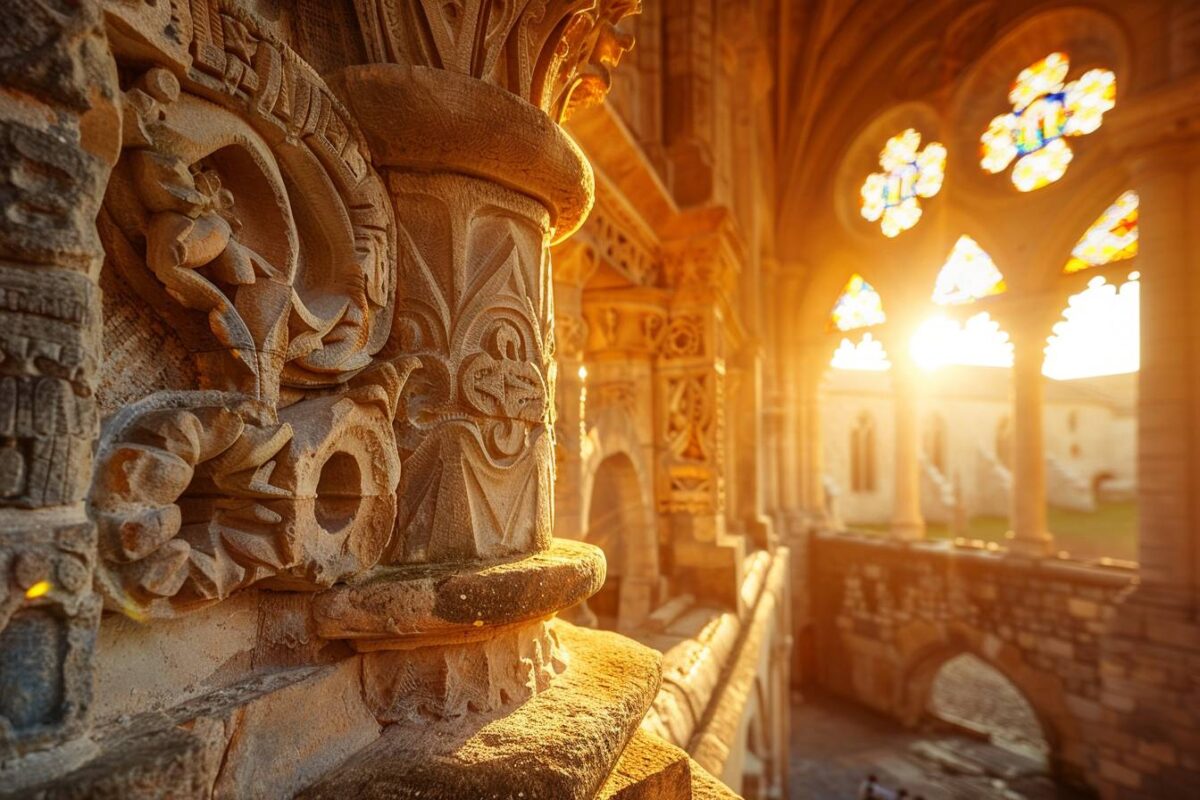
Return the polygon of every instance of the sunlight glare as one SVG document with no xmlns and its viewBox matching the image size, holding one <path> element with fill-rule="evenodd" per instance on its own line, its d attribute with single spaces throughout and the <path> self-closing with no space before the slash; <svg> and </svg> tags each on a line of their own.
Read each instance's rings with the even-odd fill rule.
<svg viewBox="0 0 1200 800">
<path fill-rule="evenodd" d="M 858 371 L 887 371 L 891 365 L 881 342 L 873 337 L 871 333 L 867 331 L 857 343 L 852 343 L 849 338 L 843 338 L 831 361 L 831 367 L 836 369 Z"/>
<path fill-rule="evenodd" d="M 1086 289 L 1070 298 L 1062 320 L 1055 324 L 1047 346 L 1043 374 L 1050 378 L 1060 380 L 1130 373 L 1138 371 L 1140 360 L 1139 337 L 1139 306 L 1140 286 L 1137 272 L 1132 272 L 1128 281 L 1118 287 L 1108 283 L 1102 275 L 1093 278 Z"/>
<path fill-rule="evenodd" d="M 943 315 L 938 315 L 927 319 L 917 330 L 910 341 L 910 352 L 917 365 L 923 370 L 933 370 L 944 366 L 957 365 L 1000 367 L 1011 367 L 1013 360 L 1013 349 L 1007 333 L 1001 331 L 998 323 L 985 311 L 970 317 L 964 324 Z"/>
</svg>

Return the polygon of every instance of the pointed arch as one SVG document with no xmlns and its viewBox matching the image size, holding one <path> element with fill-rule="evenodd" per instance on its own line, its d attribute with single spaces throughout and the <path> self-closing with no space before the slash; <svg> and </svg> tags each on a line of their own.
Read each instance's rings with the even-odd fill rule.
<svg viewBox="0 0 1200 800">
<path fill-rule="evenodd" d="M 1131 190 L 1123 193 L 1100 215 L 1079 240 L 1073 249 L 1070 258 L 1062 271 L 1067 274 L 1134 258 L 1138 252 L 1138 194 Z"/>
<path fill-rule="evenodd" d="M 981 298 L 1003 293 L 1007 288 L 1003 275 L 988 254 L 972 237 L 963 234 L 956 242 L 938 274 L 932 296 L 933 303 L 940 305 L 955 305 L 969 303 Z"/>
<path fill-rule="evenodd" d="M 881 297 L 874 287 L 858 273 L 853 273 L 836 300 L 829 316 L 828 327 L 830 331 L 847 331 L 883 324 L 886 320 Z"/>
</svg>

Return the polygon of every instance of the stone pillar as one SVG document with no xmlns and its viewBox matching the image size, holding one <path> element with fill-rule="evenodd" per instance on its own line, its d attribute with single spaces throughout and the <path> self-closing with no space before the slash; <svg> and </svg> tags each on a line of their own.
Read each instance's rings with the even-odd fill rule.
<svg viewBox="0 0 1200 800">
<path fill-rule="evenodd" d="M 764 435 L 763 355 L 759 346 L 751 344 L 743 348 L 738 358 L 740 379 L 733 406 L 734 438 L 737 452 L 731 453 L 731 466 L 737 485 L 735 514 L 756 547 L 765 549 L 774 546 L 776 537 L 770 518 L 764 514 L 764 484 L 765 452 L 772 447 L 771 440 Z"/>
<path fill-rule="evenodd" d="M 556 479 L 555 484 L 555 536 L 581 540 L 586 533 L 587 521 L 584 516 L 582 441 L 584 437 L 587 376 L 587 368 L 584 361 L 584 346 L 587 336 L 587 324 L 582 313 L 581 288 L 578 284 L 558 281 L 560 264 L 589 257 L 585 246 L 572 244 L 566 249 L 560 248 L 555 251 L 556 280 L 554 285 L 555 321 L 556 391 L 554 413 Z"/>
<path fill-rule="evenodd" d="M 1101 642 L 1102 707 L 1092 740 L 1097 764 L 1094 781 L 1105 800 L 1200 796 L 1200 710 L 1194 701 L 1200 694 L 1200 621 L 1200 506 L 1193 499 L 1200 495 L 1200 350 L 1196 346 L 1200 336 L 1200 238 L 1196 226 L 1196 193 L 1200 188 L 1200 155 L 1193 142 L 1137 144 L 1132 165 L 1133 187 L 1139 194 L 1139 262 L 1143 263 L 1141 283 L 1141 363 L 1138 384 L 1138 518 L 1139 583 L 1120 603 Z M 1176 119 L 1172 129 L 1193 131 L 1200 109 L 1192 105 L 1190 120 Z"/>
<path fill-rule="evenodd" d="M 671 164 L 672 192 L 681 206 L 696 206 L 712 199 L 715 187 L 714 160 L 713 152 L 715 135 L 714 80 L 716 66 L 714 62 L 714 3 L 710 0 L 668 0 L 665 6 L 664 57 L 665 85 L 672 88 L 664 93 L 663 130 L 667 157 Z"/>
<path fill-rule="evenodd" d="M 380 566 L 359 580 L 336 586 L 316 597 L 313 614 L 319 636 L 349 641 L 362 655 L 365 700 L 377 718 L 400 729 L 387 746 L 390 765 L 378 791 L 409 794 L 484 796 L 517 779 L 532 796 L 580 797 L 606 773 L 645 709 L 640 698 L 606 724 L 612 730 L 572 760 L 583 776 L 493 754 L 484 770 L 465 763 L 456 732 L 514 714 L 570 675 L 598 654 L 584 652 L 585 637 L 570 652 L 558 632 L 572 630 L 549 618 L 597 591 L 604 580 L 604 555 L 592 545 L 552 539 L 554 480 L 552 420 L 555 387 L 553 279 L 548 246 L 578 228 L 592 201 L 592 173 L 580 150 L 554 122 L 569 106 L 570 74 L 522 72 L 543 52 L 605 46 L 613 19 L 592 19 L 569 4 L 550 4 L 536 20 L 523 20 L 509 39 L 486 40 L 484 54 L 440 53 L 439 68 L 391 63 L 349 67 L 329 79 L 362 128 L 376 165 L 385 176 L 399 228 L 398 290 L 391 349 L 418 364 L 399 401 L 395 430 L 403 462 L 395 532 Z M 374 33 L 391 53 L 421 53 L 417 28 L 385 11 Z M 358 779 L 352 764 L 327 777 L 312 794 L 339 797 Z M 628 688 L 640 694 L 654 680 L 639 664 Z M 507 751 L 523 746 L 507 727 L 494 735 Z M 508 67 L 478 76 L 473 69 L 501 63 Z M 632 7 L 617 4 L 616 19 Z"/>
<path fill-rule="evenodd" d="M 798 399 L 800 422 L 800 440 L 798 444 L 801 460 L 801 486 L 803 505 L 811 524 L 818 527 L 836 521 L 831 518 L 832 511 L 826 503 L 824 480 L 824 449 L 820 389 L 828 364 L 825 349 L 819 346 L 810 345 L 805 347 L 800 362 Z"/>
<path fill-rule="evenodd" d="M 1012 315 L 1006 320 L 1014 348 L 1014 363 L 1012 371 L 1012 417 L 1013 421 L 1012 458 L 1013 489 L 1009 548 L 1012 553 L 1031 556 L 1049 555 L 1053 550 L 1053 542 L 1047 523 L 1046 463 L 1043 430 L 1044 400 L 1044 379 L 1042 369 L 1048 328 L 1044 323 L 1049 314 Z"/>
<path fill-rule="evenodd" d="M 891 532 L 894 538 L 905 540 L 919 540 L 924 538 L 925 524 L 920 505 L 920 424 L 919 373 L 903 340 L 888 348 L 892 364 L 892 376 L 894 399 L 894 486 Z"/>
<path fill-rule="evenodd" d="M 745 540 L 727 531 L 730 508 L 728 473 L 728 389 L 727 362 L 731 351 L 740 344 L 733 336 L 738 327 L 728 303 L 734 292 L 736 268 L 726 257 L 730 251 L 728 217 L 722 217 L 717 228 L 702 228 L 712 217 L 698 216 L 689 237 L 664 243 L 664 271 L 674 291 L 656 365 L 656 443 L 659 449 L 656 501 L 670 526 L 675 573 L 692 593 L 742 608 L 740 591 Z"/>
<path fill-rule="evenodd" d="M 1192 193 L 1200 182 L 1195 154 L 1168 149 L 1151 152 L 1136 163 L 1135 188 L 1139 194 L 1139 260 L 1147 264 L 1141 282 L 1141 361 L 1138 403 L 1138 505 L 1139 509 L 1138 554 L 1140 569 L 1139 602 L 1196 613 L 1200 588 L 1200 513 L 1192 499 L 1200 494 L 1200 434 L 1196 430 L 1196 417 L 1200 402 L 1200 387 L 1196 381 L 1197 309 L 1200 305 L 1195 272 L 1197 265 Z"/>
<path fill-rule="evenodd" d="M 91 701 L 91 661 L 101 604 L 92 587 L 97 555 L 96 530 L 84 510 L 98 423 L 95 395 L 100 354 L 100 292 L 96 282 L 104 256 L 94 223 L 121 138 L 116 69 L 105 42 L 99 2 L 85 0 L 48 11 L 6 9 L 5 53 L 0 70 L 0 193 L 4 197 L 0 231 L 0 443 L 0 794 L 17 791 L 44 767 L 69 768 L 95 746 L 77 737 L 86 729 Z"/>
</svg>

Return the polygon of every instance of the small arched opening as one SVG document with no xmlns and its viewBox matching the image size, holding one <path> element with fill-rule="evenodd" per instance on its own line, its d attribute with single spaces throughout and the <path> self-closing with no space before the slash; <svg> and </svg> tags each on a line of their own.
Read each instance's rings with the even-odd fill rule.
<svg viewBox="0 0 1200 800">
<path fill-rule="evenodd" d="M 948 723 L 953 727 L 986 736 L 992 743 L 1016 752 L 1036 762 L 1044 769 L 1048 768 L 1051 746 L 1038 715 L 1019 688 L 1001 672 L 980 658 L 970 653 L 962 653 L 943 662 L 933 677 L 925 707 L 926 714 L 934 720 Z"/>
<path fill-rule="evenodd" d="M 649 521 L 649 510 L 644 500 L 635 466 L 627 453 L 615 453 L 601 461 L 594 474 L 588 517 L 587 541 L 598 546 L 604 551 L 607 562 L 607 576 L 603 587 L 587 603 L 602 627 L 623 629 L 635 626 L 650 612 L 657 583 L 657 541 Z"/>
</svg>

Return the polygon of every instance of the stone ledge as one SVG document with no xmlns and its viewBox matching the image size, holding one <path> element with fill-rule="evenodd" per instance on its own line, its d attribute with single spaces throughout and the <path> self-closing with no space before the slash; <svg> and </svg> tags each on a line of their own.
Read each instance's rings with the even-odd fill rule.
<svg viewBox="0 0 1200 800">
<path fill-rule="evenodd" d="M 549 550 L 522 558 L 482 564 L 450 564 L 379 567 L 360 579 L 330 589 L 315 596 L 312 612 L 319 636 L 328 639 L 349 639 L 358 650 L 405 649 L 433 644 L 457 644 L 496 637 L 497 627 L 508 627 L 546 618 L 589 597 L 599 589 L 605 578 L 604 554 L 597 547 L 580 542 L 556 539 Z"/>
<path fill-rule="evenodd" d="M 638 730 L 597 796 L 595 800 L 685 800 L 691 796 L 692 772 L 690 759 L 684 751 L 654 735 Z"/>
<path fill-rule="evenodd" d="M 550 624 L 568 655 L 568 667 L 547 689 L 501 717 L 495 715 L 437 721 L 427 720 L 399 723 L 386 729 L 385 734 L 300 795 L 308 800 L 359 798 L 420 798 L 424 800 L 470 800 L 474 798 L 521 798 L 525 800 L 591 800 L 608 777 L 658 689 L 660 674 L 659 653 L 615 634 L 581 629 L 557 620 Z"/>
<path fill-rule="evenodd" d="M 262 674 L 163 711 L 148 712 L 101 727 L 91 735 L 99 750 L 96 757 L 68 774 L 12 794 L 0 785 L 0 797 L 35 797 L 43 799 L 109 797 L 133 800 L 156 798 L 251 798 L 288 796 L 378 737 L 380 728 L 361 700 L 359 660 L 351 657 L 335 665 L 296 668 Z"/>
</svg>

